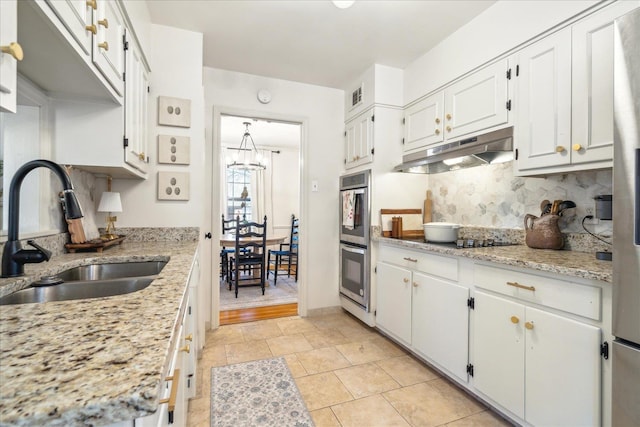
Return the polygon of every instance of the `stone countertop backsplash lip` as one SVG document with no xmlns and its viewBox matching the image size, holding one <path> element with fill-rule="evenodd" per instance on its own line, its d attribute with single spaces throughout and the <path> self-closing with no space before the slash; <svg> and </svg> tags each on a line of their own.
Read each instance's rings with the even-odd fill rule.
<svg viewBox="0 0 640 427">
<path fill-rule="evenodd" d="M 0 296 L 27 287 L 33 280 L 76 266 L 97 263 L 170 260 L 159 275 L 147 288 L 130 294 L 94 299 L 0 306 L 0 425 L 13 426 L 39 425 L 68 426 L 114 423 L 152 414 L 157 410 L 161 384 L 167 369 L 172 343 L 180 322 L 182 304 L 188 289 L 188 277 L 199 242 L 133 242 L 110 248 L 102 253 L 78 253 L 55 256 L 49 263 L 26 265 L 26 277 L 0 279 Z"/>
<path fill-rule="evenodd" d="M 405 240 L 374 235 L 373 240 L 382 243 L 405 248 L 419 250 L 432 253 L 463 257 L 481 261 L 488 261 L 504 265 L 530 269 L 573 277 L 612 283 L 612 265 L 610 261 L 597 260 L 594 253 L 561 250 L 539 249 L 533 249 L 522 244 L 507 246 L 459 249 L 452 247 L 412 240 Z"/>
</svg>

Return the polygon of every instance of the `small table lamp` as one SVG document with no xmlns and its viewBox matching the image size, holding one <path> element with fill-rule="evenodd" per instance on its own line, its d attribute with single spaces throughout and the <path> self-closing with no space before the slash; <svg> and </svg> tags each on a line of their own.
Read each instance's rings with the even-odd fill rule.
<svg viewBox="0 0 640 427">
<path fill-rule="evenodd" d="M 100 212 L 106 212 L 107 214 L 106 220 L 107 226 L 105 234 L 101 235 L 101 240 L 112 240 L 118 238 L 119 236 L 113 233 L 115 230 L 114 222 L 117 221 L 117 216 L 111 216 L 111 213 L 116 212 L 122 212 L 122 207 L 120 195 L 118 192 L 111 192 L 111 177 L 107 177 L 107 191 L 102 193 L 99 205 L 97 211 Z"/>
</svg>

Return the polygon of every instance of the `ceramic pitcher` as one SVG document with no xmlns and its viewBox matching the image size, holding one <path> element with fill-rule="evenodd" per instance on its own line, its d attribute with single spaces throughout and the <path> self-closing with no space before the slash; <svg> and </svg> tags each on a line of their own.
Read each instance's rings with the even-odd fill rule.
<svg viewBox="0 0 640 427">
<path fill-rule="evenodd" d="M 524 223 L 526 234 L 525 242 L 530 248 L 549 249 L 562 249 L 564 245 L 564 238 L 559 228 L 558 223 L 560 216 L 550 214 L 539 217 L 529 214 L 525 214 Z"/>
</svg>

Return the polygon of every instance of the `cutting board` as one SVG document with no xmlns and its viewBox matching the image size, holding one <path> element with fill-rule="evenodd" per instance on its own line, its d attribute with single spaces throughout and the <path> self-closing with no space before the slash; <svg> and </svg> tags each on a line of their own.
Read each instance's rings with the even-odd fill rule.
<svg viewBox="0 0 640 427">
<path fill-rule="evenodd" d="M 426 198 L 424 202 L 423 215 L 423 224 L 426 223 L 432 222 L 432 199 L 431 190 L 427 190 L 426 193 Z"/>
<path fill-rule="evenodd" d="M 380 209 L 381 219 L 382 235 L 385 237 L 390 237 L 392 228 L 392 218 L 398 216 L 402 218 L 403 226 L 403 237 L 417 237 L 424 236 L 423 225 L 423 215 L 421 209 Z"/>
</svg>

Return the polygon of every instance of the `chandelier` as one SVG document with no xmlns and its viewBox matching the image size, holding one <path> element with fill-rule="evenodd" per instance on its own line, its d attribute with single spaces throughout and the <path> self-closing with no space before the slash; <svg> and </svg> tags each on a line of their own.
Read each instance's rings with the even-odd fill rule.
<svg viewBox="0 0 640 427">
<path fill-rule="evenodd" d="M 266 169 L 266 159 L 259 153 L 249 132 L 250 122 L 243 122 L 245 129 L 239 148 L 235 149 L 237 151 L 230 160 L 227 161 L 227 168 L 245 170 L 262 170 Z M 249 140 L 251 144 L 249 147 Z"/>
</svg>

